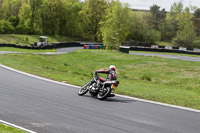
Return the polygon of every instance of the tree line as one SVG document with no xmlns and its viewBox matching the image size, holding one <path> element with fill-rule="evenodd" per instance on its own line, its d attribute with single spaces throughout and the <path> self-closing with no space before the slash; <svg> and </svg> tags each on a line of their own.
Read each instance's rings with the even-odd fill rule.
<svg viewBox="0 0 200 133">
<path fill-rule="evenodd" d="M 181 2 L 172 4 L 169 12 L 166 12 L 165 9 L 160 9 L 159 5 L 151 5 L 150 10 L 146 12 L 142 11 L 134 11 L 130 9 L 128 4 L 121 3 L 119 0 L 85 0 L 84 2 L 79 0 L 0 0 L 0 34 L 16 34 L 59 35 L 71 37 L 78 37 L 82 39 L 86 39 L 92 41 L 100 41 L 107 45 L 107 49 L 117 47 L 120 43 L 131 40 L 144 42 L 154 44 L 159 41 L 172 42 L 176 46 L 182 46 L 190 48 L 196 47 L 200 47 L 200 9 L 195 7 L 188 7 L 184 8 Z"/>
</svg>

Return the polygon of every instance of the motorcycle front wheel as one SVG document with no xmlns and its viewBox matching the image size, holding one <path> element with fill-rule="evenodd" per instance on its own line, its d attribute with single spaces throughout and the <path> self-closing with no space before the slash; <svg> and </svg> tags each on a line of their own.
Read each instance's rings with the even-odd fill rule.
<svg viewBox="0 0 200 133">
<path fill-rule="evenodd" d="M 108 96 L 108 94 L 109 96 L 111 92 L 111 88 L 109 87 L 105 87 L 104 89 L 97 94 L 97 98 L 100 100 L 103 100 L 107 98 Z"/>
<path fill-rule="evenodd" d="M 86 84 L 82 87 L 79 89 L 78 94 L 80 96 L 82 96 L 86 94 L 89 90 L 89 83 Z"/>
</svg>

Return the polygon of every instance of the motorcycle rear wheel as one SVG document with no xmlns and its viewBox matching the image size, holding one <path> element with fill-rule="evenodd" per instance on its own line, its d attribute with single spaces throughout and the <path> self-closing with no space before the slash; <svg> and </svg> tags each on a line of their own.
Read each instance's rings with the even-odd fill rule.
<svg viewBox="0 0 200 133">
<path fill-rule="evenodd" d="M 80 88 L 78 92 L 78 95 L 81 96 L 85 95 L 89 90 L 88 87 L 89 87 L 89 83 L 87 83 L 87 84 Z"/>
<path fill-rule="evenodd" d="M 107 98 L 111 92 L 112 91 L 110 87 L 105 87 L 103 90 L 103 92 L 99 92 L 97 95 L 97 97 L 99 100 L 103 100 Z"/>
</svg>

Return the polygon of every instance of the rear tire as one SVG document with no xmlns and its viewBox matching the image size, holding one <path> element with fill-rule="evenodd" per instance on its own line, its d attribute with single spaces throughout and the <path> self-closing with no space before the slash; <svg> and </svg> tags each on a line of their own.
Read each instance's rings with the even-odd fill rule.
<svg viewBox="0 0 200 133">
<path fill-rule="evenodd" d="M 89 90 L 88 87 L 89 87 L 89 83 L 87 83 L 87 84 L 80 88 L 78 92 L 78 95 L 81 96 L 85 95 Z"/>
<path fill-rule="evenodd" d="M 97 97 L 99 100 L 103 100 L 107 98 L 109 96 L 111 92 L 111 88 L 107 86 L 107 88 L 106 86 L 103 90 L 103 92 L 99 92 L 97 95 Z"/>
</svg>

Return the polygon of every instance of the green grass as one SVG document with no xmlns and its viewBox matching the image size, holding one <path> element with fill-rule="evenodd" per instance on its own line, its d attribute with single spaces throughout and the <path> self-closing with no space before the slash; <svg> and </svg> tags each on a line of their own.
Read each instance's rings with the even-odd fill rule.
<svg viewBox="0 0 200 133">
<path fill-rule="evenodd" d="M 172 46 L 174 45 L 170 42 L 165 42 L 162 41 L 155 43 L 161 46 Z"/>
<path fill-rule="evenodd" d="M 54 49 L 40 50 L 28 49 L 24 49 L 9 47 L 0 47 L 0 51 L 9 51 L 20 52 L 33 53 L 39 53 L 52 52 L 56 52 L 56 50 Z"/>
<path fill-rule="evenodd" d="M 26 132 L 19 129 L 18 129 L 11 127 L 1 124 L 0 125 L 0 133 L 26 133 Z"/>
<path fill-rule="evenodd" d="M 106 69 L 110 64 L 116 65 L 120 84 L 116 93 L 132 96 L 145 99 L 157 101 L 165 103 L 188 107 L 196 109 L 200 109 L 200 62 L 183 61 L 179 60 L 168 59 L 156 57 L 148 57 L 132 55 L 117 52 L 113 51 L 95 50 L 78 50 L 75 52 L 71 52 L 67 54 L 61 55 L 43 55 L 21 54 L 12 54 L 0 55 L 0 63 L 14 68 L 20 70 L 38 75 L 52 79 L 60 81 L 66 81 L 71 84 L 78 85 L 82 85 L 87 82 L 91 79 L 91 73 L 95 70 L 102 69 Z"/>
<path fill-rule="evenodd" d="M 39 41 L 39 35 L 26 35 L 10 34 L 0 34 L 0 44 L 2 43 L 11 44 L 26 45 L 30 46 L 31 44 L 35 44 L 34 43 Z M 47 36 L 48 38 L 48 43 L 55 43 L 62 42 L 73 41 L 77 40 L 75 38 L 71 38 L 57 35 L 53 36 Z"/>
</svg>

